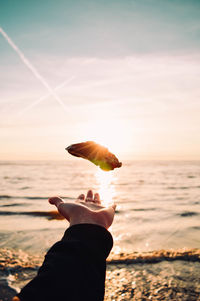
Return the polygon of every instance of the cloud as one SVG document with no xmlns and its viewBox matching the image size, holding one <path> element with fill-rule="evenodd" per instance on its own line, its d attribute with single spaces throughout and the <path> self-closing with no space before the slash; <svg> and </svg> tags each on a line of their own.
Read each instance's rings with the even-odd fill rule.
<svg viewBox="0 0 200 301">
<path fill-rule="evenodd" d="M 87 105 L 105 105 L 111 103 L 119 105 L 125 103 L 129 103 L 137 106 L 144 102 L 153 103 L 161 103 L 168 106 L 182 103 L 189 99 L 190 104 L 197 101 L 200 92 L 199 83 L 199 77 L 200 55 L 192 53 L 184 56 L 148 55 L 136 55 L 131 57 L 107 59 L 91 58 L 86 59 L 90 63 L 86 64 L 85 58 L 75 58 L 64 61 L 64 68 L 59 71 L 59 67 L 62 63 L 62 58 L 56 57 L 53 59 L 47 56 L 38 58 L 40 59 L 34 63 L 43 69 L 47 66 L 46 74 L 50 74 L 47 80 L 54 82 L 54 90 L 61 85 L 59 90 L 59 94 L 68 108 L 77 109 L 78 106 L 83 107 Z M 21 80 L 21 91 L 19 87 L 9 87 L 7 90 L 9 100 L 10 90 L 13 90 L 12 100 L 21 97 L 22 101 L 26 95 L 26 103 L 19 102 L 19 111 L 34 104 L 39 104 L 40 100 L 44 97 L 39 89 L 37 93 L 37 87 L 31 85 L 27 87 L 27 74 L 20 70 Z M 9 72 L 16 73 L 16 78 L 19 71 L 16 69 L 9 68 Z M 67 86 L 61 84 L 69 77 Z M 56 69 L 54 81 L 52 79 L 54 72 L 52 71 Z M 39 96 L 33 99 L 33 93 L 41 96 Z M 4 90 L 4 98 L 6 101 L 6 90 Z M 6 71 L 4 68 L 2 79 L 5 75 Z M 46 106 L 54 104 L 46 102 Z M 52 61 L 49 67 L 47 61 Z M 30 88 L 30 95 L 28 92 Z"/>
<path fill-rule="evenodd" d="M 48 91 L 56 100 L 61 106 L 65 111 L 66 109 L 66 108 L 63 102 L 60 98 L 50 86 L 47 82 L 40 74 L 38 71 L 33 65 L 26 57 L 23 52 L 19 49 L 13 41 L 1 27 L 0 28 L 0 32 L 8 43 L 18 55 L 19 56 L 21 60 L 26 66 L 34 75 L 42 84 Z"/>
</svg>

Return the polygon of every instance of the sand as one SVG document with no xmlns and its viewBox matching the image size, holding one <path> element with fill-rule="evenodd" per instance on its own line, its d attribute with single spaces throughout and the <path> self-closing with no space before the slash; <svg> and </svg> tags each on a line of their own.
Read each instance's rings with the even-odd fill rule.
<svg viewBox="0 0 200 301">
<path fill-rule="evenodd" d="M 189 300 L 187 301 L 196 300 L 200 300 L 200 262 L 188 262 L 177 260 L 172 262 L 164 261 L 159 263 L 147 264 L 135 264 L 125 265 L 121 264 L 117 265 L 108 265 L 107 270 L 106 292 L 105 297 L 105 301 L 140 300 Z"/>
<path fill-rule="evenodd" d="M 176 251 L 162 251 L 150 253 L 146 253 L 139 254 L 135 253 L 127 255 L 121 254 L 117 256 L 116 255 L 108 257 L 107 267 L 105 301 L 141 300 L 178 300 L 185 301 L 200 300 L 200 250 L 195 249 L 188 251 L 184 250 Z M 30 256 L 26 253 L 22 252 L 16 252 L 12 250 L 0 249 L 0 301 L 9 301 L 15 294 L 18 289 L 22 287 L 31 279 L 35 276 L 39 267 L 42 262 L 42 257 L 34 256 Z"/>
</svg>

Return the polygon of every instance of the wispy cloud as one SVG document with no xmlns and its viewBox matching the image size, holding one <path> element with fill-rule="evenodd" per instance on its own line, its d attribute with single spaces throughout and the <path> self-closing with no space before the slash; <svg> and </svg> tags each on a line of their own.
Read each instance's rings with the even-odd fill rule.
<svg viewBox="0 0 200 301">
<path fill-rule="evenodd" d="M 64 110 L 68 110 L 67 109 L 65 105 L 58 95 L 56 94 L 55 90 L 53 90 L 47 82 L 41 75 L 38 71 L 33 65 L 25 56 L 22 51 L 21 51 L 7 34 L 2 28 L 0 28 L 0 32 L 9 44 L 18 55 L 22 61 L 26 66 L 34 75 L 42 84 L 54 98 L 61 106 Z"/>
<path fill-rule="evenodd" d="M 52 69 L 56 70 L 55 83 L 58 79 L 66 77 L 65 69 L 73 75 L 61 84 L 57 84 L 55 90 L 64 99 L 67 106 L 72 113 L 87 106 L 96 107 L 116 106 L 116 108 L 126 103 L 130 110 L 142 109 L 145 104 L 153 104 L 159 109 L 172 106 L 186 105 L 190 106 L 198 101 L 200 92 L 199 77 L 200 56 L 196 54 L 192 53 L 184 56 L 140 55 L 124 58 L 102 59 L 96 58 L 86 59 L 74 58 L 69 61 L 65 62 L 65 68 L 59 73 L 55 66 L 61 66 L 63 58 L 58 57 L 53 59 L 46 57 L 42 57 L 35 63 L 43 68 L 42 61 L 55 61 L 47 68 L 46 73 L 51 73 Z M 22 82 L 20 91 L 17 87 L 16 94 L 12 96 L 13 100 L 17 98 L 21 97 L 21 102 L 16 103 L 16 109 L 21 114 L 28 112 L 37 105 L 39 106 L 42 101 L 52 94 L 49 93 L 33 100 L 33 93 L 38 90 L 32 85 L 28 86 L 30 89 L 29 97 L 27 89 L 25 94 Z M 24 73 L 24 85 L 27 86 L 27 77 Z M 46 108 L 52 107 L 53 103 L 45 103 Z M 24 97 L 30 104 L 28 105 L 23 102 Z M 23 74 L 21 71 L 21 79 L 23 82 Z M 16 67 L 13 72 L 18 73 Z M 22 105 L 27 105 L 22 109 Z M 49 64 L 44 63 L 45 67 Z M 6 100 L 6 92 L 4 96 Z"/>
</svg>

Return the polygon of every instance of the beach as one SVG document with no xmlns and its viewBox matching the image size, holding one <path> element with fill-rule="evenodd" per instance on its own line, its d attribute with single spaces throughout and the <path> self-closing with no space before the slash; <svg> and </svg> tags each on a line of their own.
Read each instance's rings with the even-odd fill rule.
<svg viewBox="0 0 200 301">
<path fill-rule="evenodd" d="M 200 250 L 194 249 L 192 250 L 180 250 L 176 252 L 172 251 L 152 252 L 144 254 L 121 254 L 117 256 L 111 253 L 107 261 L 106 285 L 105 294 L 105 301 L 140 300 L 200 300 L 200 276 L 199 272 L 200 266 Z M 36 275 L 38 269 L 42 262 L 42 256 L 30 256 L 30 254 L 3 249 L 0 249 L 0 301 L 8 301 L 30 280 Z"/>
<path fill-rule="evenodd" d="M 110 173 L 103 172 L 87 162 L 77 160 L 68 162 L 26 161 L 17 162 L 11 161 L 1 161 L 1 172 L 0 178 L 2 185 L 0 201 L 0 301 L 9 300 L 31 279 L 35 276 L 46 252 L 55 242 L 61 239 L 68 223 L 57 214 L 54 207 L 48 203 L 48 196 L 60 195 L 67 202 L 72 202 L 80 193 L 85 192 L 89 189 L 99 192 L 106 206 L 113 202 L 117 203 L 117 209 L 113 225 L 109 229 L 113 236 L 114 244 L 112 251 L 107 260 L 107 272 L 105 300 L 200 300 L 200 278 L 199 274 L 200 264 L 200 228 L 199 224 L 200 206 L 200 199 L 199 172 L 200 162 L 192 161 L 175 162 L 175 161 L 148 162 L 126 161 L 121 169 Z"/>
<path fill-rule="evenodd" d="M 179 301 L 188 300 L 200 300 L 200 275 L 199 277 L 200 262 L 188 262 L 176 260 L 172 262 L 164 261 L 158 263 L 150 264 L 145 263 L 125 265 L 124 264 L 108 266 L 107 275 L 105 300 L 108 301 L 115 300 L 119 301 L 124 300 L 181 300 Z"/>
</svg>

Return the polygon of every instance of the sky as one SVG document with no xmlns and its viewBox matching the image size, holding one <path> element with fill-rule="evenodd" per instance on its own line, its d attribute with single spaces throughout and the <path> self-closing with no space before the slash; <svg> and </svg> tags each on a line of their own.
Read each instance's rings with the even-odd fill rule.
<svg viewBox="0 0 200 301">
<path fill-rule="evenodd" d="M 89 140 L 93 140 L 106 146 L 122 159 L 200 160 L 200 1 L 186 0 L 90 0 L 47 0 L 43 1 L 19 0 L 0 0 L 0 137 L 1 141 L 0 160 L 44 160 L 59 160 L 70 159 L 64 148 L 71 144 Z"/>
</svg>

